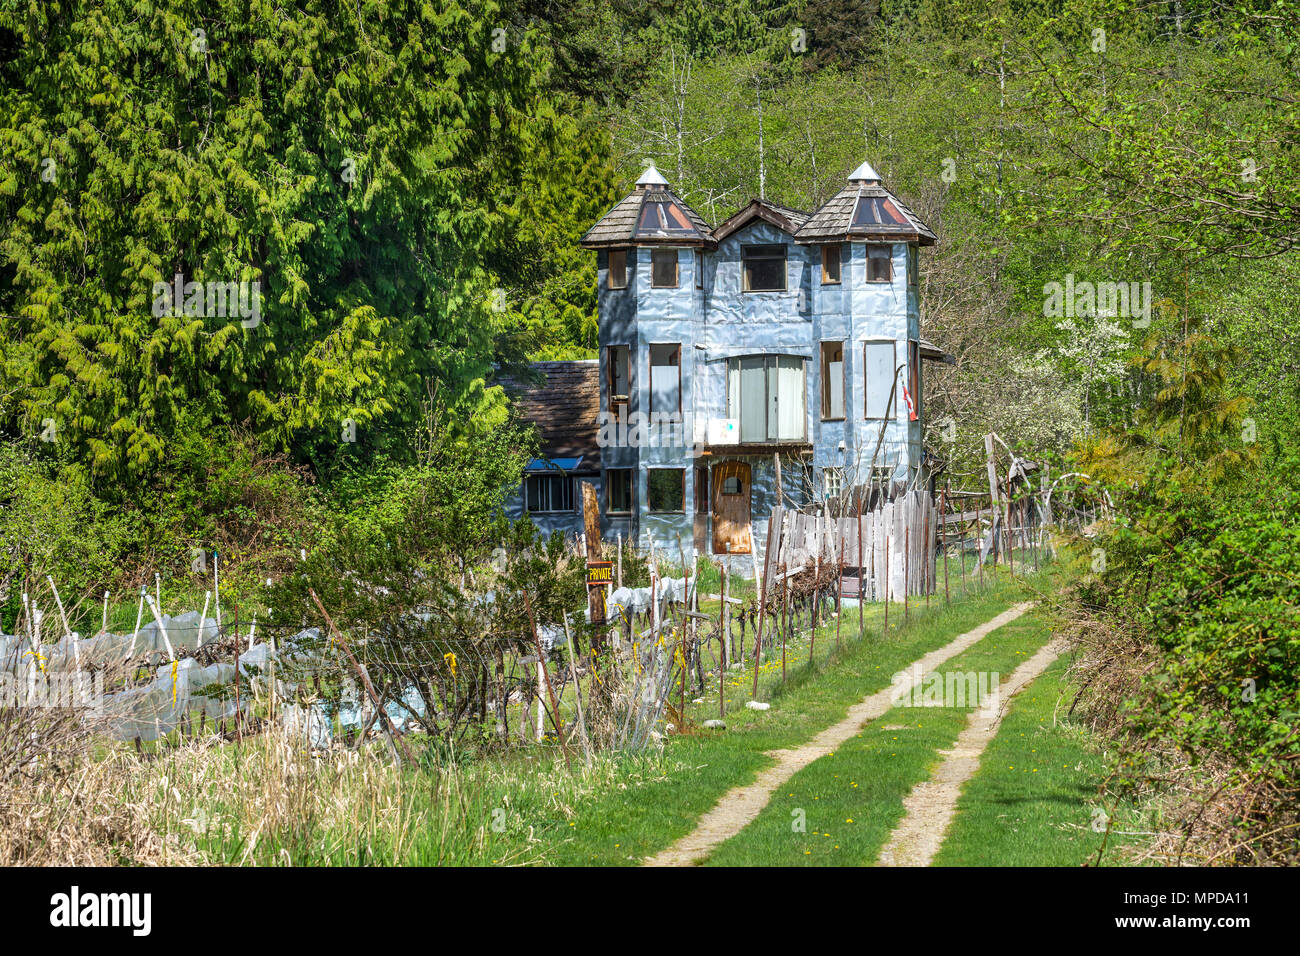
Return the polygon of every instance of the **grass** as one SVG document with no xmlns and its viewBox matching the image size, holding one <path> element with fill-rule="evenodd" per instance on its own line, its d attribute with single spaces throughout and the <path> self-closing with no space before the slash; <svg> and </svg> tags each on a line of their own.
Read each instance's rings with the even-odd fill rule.
<svg viewBox="0 0 1300 956">
<path fill-rule="evenodd" d="M 844 716 L 849 705 L 888 685 L 893 674 L 917 658 L 992 617 L 1022 596 L 1017 585 L 1003 583 L 948 608 L 936 601 L 929 612 L 917 611 L 908 630 L 893 631 L 886 639 L 871 631 L 861 640 L 844 641 L 839 655 L 834 654 L 833 622 L 818 635 L 816 660 L 809 666 L 803 645 L 793 651 L 798 659 L 784 687 L 780 686 L 780 660 L 765 666 L 762 684 L 773 707 L 764 713 L 745 710 L 752 670 L 741 681 L 729 681 L 727 729 L 723 732 L 671 738 L 665 749 L 661 775 L 645 777 L 624 788 L 596 794 L 575 808 L 571 819 L 538 818 L 528 822 L 536 839 L 553 843 L 545 857 L 554 864 L 634 865 L 690 832 L 699 816 L 712 807 L 729 788 L 749 782 L 769 761 L 766 750 L 799 745 Z M 697 715 L 716 716 L 716 691 L 707 704 L 691 708 Z"/>
<path fill-rule="evenodd" d="M 1065 674 L 1069 663 L 1063 656 L 1012 702 L 998 733 L 984 754 L 979 770 L 963 791 L 952 827 L 936 859 L 936 865 L 1079 866 L 1094 858 L 1104 836 L 1091 828 L 1095 813 L 1101 810 L 1097 785 L 1105 771 L 1106 759 L 1090 742 L 1084 730 L 1063 717 L 1073 690 Z M 1115 847 L 1130 837 L 1112 832 L 1108 846 Z"/>
<path fill-rule="evenodd" d="M 790 643 L 784 683 L 779 653 L 761 665 L 759 698 L 773 704 L 766 713 L 744 709 L 752 688 L 752 661 L 726 674 L 727 731 L 668 736 L 662 748 L 636 754 L 600 754 L 569 769 L 551 744 L 498 754 L 469 754 L 422 768 L 393 767 L 379 742 L 368 742 L 359 754 L 337 753 L 314 758 L 271 734 L 220 747 L 192 741 L 141 757 L 117 752 L 115 799 L 149 810 L 165 852 L 229 863 L 317 865 L 632 865 L 672 844 L 730 788 L 749 782 L 769 761 L 765 751 L 800 744 L 843 717 L 848 706 L 889 684 L 892 674 L 1026 597 L 1026 583 L 988 575 L 985 588 L 945 606 L 941 596 L 916 604 L 905 629 L 901 604 L 890 608 L 891 632 L 881 635 L 882 608 L 866 608 L 864 635 L 857 637 L 857 609 L 844 609 L 840 650 L 836 650 L 834 617 L 819 630 L 812 656 L 806 633 Z M 900 812 L 901 799 L 961 728 L 966 712 L 897 709 L 834 754 L 805 769 L 751 827 L 721 849 L 712 862 L 777 863 L 870 863 Z M 1042 626 L 1022 619 L 988 637 L 944 668 L 1008 672 L 1046 636 Z M 702 703 L 687 706 L 690 723 L 718 716 L 716 669 Z M 800 844 L 791 840 L 790 810 L 802 807 L 809 822 Z M 1032 581 L 1040 589 L 1050 580 L 1045 575 Z M 907 732 L 883 728 L 906 724 Z"/>
<path fill-rule="evenodd" d="M 953 744 L 966 723 L 971 707 L 899 707 L 890 710 L 834 752 L 810 764 L 789 780 L 750 826 L 721 846 L 707 862 L 711 865 L 745 866 L 764 865 L 872 865 L 903 813 L 902 801 L 917 783 L 927 779 L 939 761 L 938 751 Z M 935 672 L 996 672 L 1003 678 L 1051 637 L 1043 615 L 1032 613 L 997 629 L 970 648 L 941 665 Z"/>
</svg>

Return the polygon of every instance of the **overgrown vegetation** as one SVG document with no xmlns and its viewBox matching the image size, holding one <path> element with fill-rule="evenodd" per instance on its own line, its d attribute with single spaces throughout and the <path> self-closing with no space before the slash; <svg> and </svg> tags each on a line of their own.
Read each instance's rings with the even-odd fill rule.
<svg viewBox="0 0 1300 956">
<path fill-rule="evenodd" d="M 595 344 L 595 261 L 576 241 L 652 160 L 695 208 L 715 224 L 755 194 L 811 210 L 865 157 L 941 238 L 920 257 L 923 332 L 958 360 L 925 380 L 929 443 L 948 459 L 953 483 L 982 481 L 981 436 L 992 430 L 1055 473 L 1077 471 L 1113 498 L 1116 518 L 1074 544 L 1094 568 L 1074 597 L 1079 713 L 1123 747 L 1111 770 L 1110 800 L 1156 800 L 1174 825 L 1138 852 L 1210 862 L 1295 862 L 1300 683 L 1297 608 L 1300 386 L 1297 123 L 1300 16 L 1285 2 L 1101 2 L 733 0 L 296 4 L 43 5 L 0 0 L 0 608 L 0 631 L 15 627 L 21 594 L 53 575 L 66 595 L 73 628 L 94 632 L 106 591 L 110 626 L 130 628 L 138 589 L 160 575 L 168 605 L 199 606 L 218 552 L 230 604 L 276 608 L 285 629 L 317 617 L 310 587 L 344 628 L 388 631 L 392 681 L 417 680 L 445 698 L 452 659 L 496 673 L 489 633 L 529 641 L 523 593 L 543 619 L 581 603 L 577 564 L 500 509 L 535 443 L 511 418 L 495 374 L 531 358 L 591 357 Z M 184 281 L 258 283 L 258 317 L 209 314 L 206 300 L 158 315 L 156 285 Z M 1089 306 L 1070 315 L 1045 307 L 1049 283 L 1151 283 L 1147 311 Z M 471 605 L 488 581 L 505 595 L 489 612 Z M 416 632 L 399 623 L 414 604 L 431 616 Z M 646 584 L 645 564 L 627 558 L 627 583 Z"/>
</svg>

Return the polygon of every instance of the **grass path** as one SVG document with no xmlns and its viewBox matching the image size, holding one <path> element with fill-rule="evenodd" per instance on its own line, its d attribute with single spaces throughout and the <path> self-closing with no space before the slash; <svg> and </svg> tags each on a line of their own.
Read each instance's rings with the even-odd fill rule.
<svg viewBox="0 0 1300 956">
<path fill-rule="evenodd" d="M 856 612 L 846 611 L 842 651 L 834 650 L 834 619 L 818 632 L 815 661 L 808 661 L 806 635 L 790 646 L 789 679 L 782 685 L 780 657 L 763 664 L 759 699 L 772 701 L 771 711 L 747 711 L 752 670 L 737 671 L 727 679 L 727 730 L 670 737 L 660 756 L 648 753 L 633 777 L 617 787 L 597 786 L 575 801 L 557 797 L 548 813 L 531 809 L 507 827 L 505 833 L 486 832 L 484 853 L 489 863 L 518 851 L 520 827 L 548 865 L 639 865 L 694 831 L 699 820 L 730 790 L 753 779 L 772 762 L 769 751 L 798 747 L 846 715 L 848 708 L 868 693 L 889 687 L 891 675 L 1025 598 L 1025 590 L 1019 583 L 989 579 L 987 590 L 954 601 L 913 608 L 911 625 L 881 634 L 881 607 L 867 608 L 865 635 L 856 637 Z M 716 688 L 704 705 L 690 707 L 695 720 L 717 715 Z M 902 620 L 901 606 L 890 610 L 891 623 Z"/>
<path fill-rule="evenodd" d="M 764 769 L 752 783 L 729 790 L 717 804 L 702 817 L 693 831 L 667 849 L 646 860 L 649 866 L 687 865 L 698 862 L 757 818 L 774 792 L 804 767 L 825 756 L 856 735 L 867 722 L 880 717 L 890 710 L 897 688 L 892 685 L 869 695 L 850 708 L 845 718 L 817 734 L 811 741 L 798 747 L 768 752 L 776 763 Z M 971 647 L 993 631 L 1023 615 L 1033 605 L 1019 604 L 977 627 L 961 634 L 949 643 L 926 654 L 908 668 L 904 687 L 910 687 L 916 676 L 913 667 L 923 675 Z"/>
<path fill-rule="evenodd" d="M 710 866 L 780 866 L 873 865 L 886 841 L 904 815 L 903 801 L 917 784 L 928 778 L 939 761 L 938 752 L 953 745 L 966 723 L 968 708 L 920 706 L 905 698 L 878 719 L 868 722 L 860 732 L 826 755 L 803 768 L 777 792 L 756 820 L 718 848 L 703 864 Z M 1043 612 L 1035 610 L 995 630 L 936 669 L 934 674 L 1009 673 L 1051 639 Z"/>
<path fill-rule="evenodd" d="M 903 802 L 905 815 L 882 850 L 878 861 L 881 865 L 929 866 L 942 845 L 955 812 L 963 787 L 977 773 L 983 753 L 998 731 L 1008 702 L 1044 672 L 1063 653 L 1064 645 L 1058 641 L 1051 641 L 1018 667 L 1000 686 L 1001 706 L 991 713 L 983 708 L 973 710 L 952 748 L 941 752 L 942 762 L 929 779 L 917 785 Z"/>
<path fill-rule="evenodd" d="M 939 866 L 1078 866 L 1096 861 L 1106 822 L 1097 784 L 1106 774 L 1106 757 L 1090 744 L 1085 731 L 1065 717 L 1074 688 L 1066 677 L 1070 662 L 1063 655 L 1011 702 L 1000 729 L 984 753 L 979 770 L 964 788 L 946 838 L 931 865 Z M 1121 808 L 1107 846 L 1114 851 L 1133 841 L 1146 822 L 1135 807 Z M 1120 864 L 1126 862 L 1119 852 L 1112 852 L 1101 863 Z"/>
</svg>

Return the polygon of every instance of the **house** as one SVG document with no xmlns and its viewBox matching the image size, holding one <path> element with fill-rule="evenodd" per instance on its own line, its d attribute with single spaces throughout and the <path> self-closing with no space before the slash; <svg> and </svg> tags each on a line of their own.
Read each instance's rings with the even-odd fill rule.
<svg viewBox="0 0 1300 956">
<path fill-rule="evenodd" d="M 706 554 L 748 554 L 778 499 L 778 459 L 782 501 L 800 504 L 838 497 L 855 485 L 889 494 L 927 480 L 923 443 L 923 364 L 952 358 L 920 337 L 918 251 L 937 239 L 865 162 L 830 201 L 810 214 L 757 198 L 712 229 L 651 165 L 632 191 L 592 227 L 581 242 L 598 256 L 599 360 L 581 364 L 586 399 L 581 415 L 594 411 L 597 434 L 590 445 L 592 420 L 567 420 L 565 433 L 543 441 L 546 459 L 531 466 L 516 513 L 527 512 L 545 526 L 581 532 L 580 494 L 540 490 L 597 470 L 603 534 L 646 545 L 651 535 L 674 554 L 677 540 Z M 548 403 L 544 393 L 527 396 L 528 408 Z M 543 409 L 543 432 L 558 410 Z M 543 362 L 546 376 L 568 375 Z"/>
</svg>

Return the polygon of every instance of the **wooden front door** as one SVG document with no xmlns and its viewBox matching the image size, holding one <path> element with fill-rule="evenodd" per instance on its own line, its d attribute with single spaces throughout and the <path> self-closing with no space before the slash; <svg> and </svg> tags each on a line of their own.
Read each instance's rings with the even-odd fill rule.
<svg viewBox="0 0 1300 956">
<path fill-rule="evenodd" d="M 713 504 L 712 520 L 713 532 L 713 550 L 715 554 L 749 554 L 751 549 L 750 525 L 751 489 L 751 467 L 747 462 L 722 462 L 714 466 L 711 477 Z"/>
</svg>

